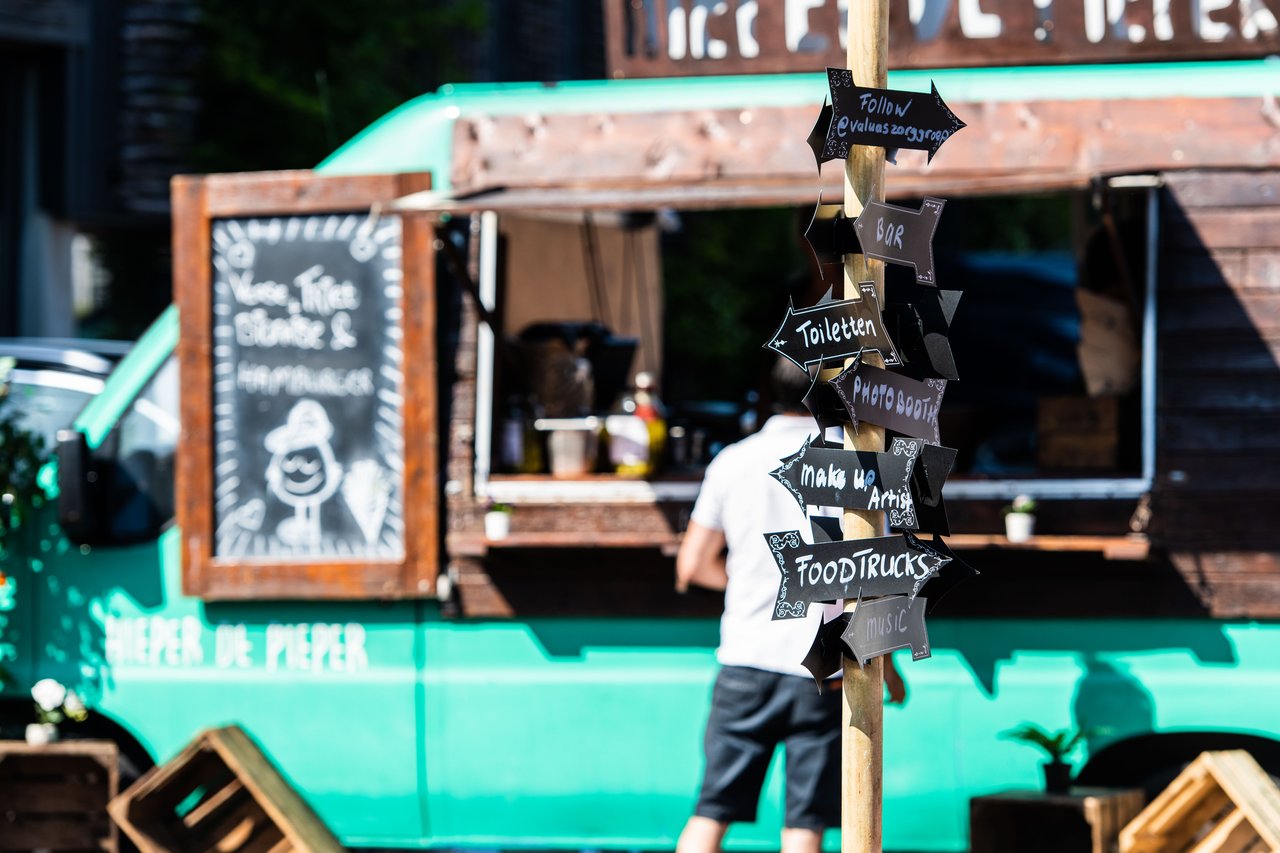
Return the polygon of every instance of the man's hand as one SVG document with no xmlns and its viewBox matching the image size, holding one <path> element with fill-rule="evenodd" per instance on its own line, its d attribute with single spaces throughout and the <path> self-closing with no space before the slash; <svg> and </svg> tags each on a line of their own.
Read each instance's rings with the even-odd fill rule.
<svg viewBox="0 0 1280 853">
<path fill-rule="evenodd" d="M 884 659 L 883 673 L 885 686 L 888 690 L 890 704 L 900 705 L 905 702 L 907 693 L 905 684 L 894 663 L 892 655 L 886 655 Z"/>
</svg>

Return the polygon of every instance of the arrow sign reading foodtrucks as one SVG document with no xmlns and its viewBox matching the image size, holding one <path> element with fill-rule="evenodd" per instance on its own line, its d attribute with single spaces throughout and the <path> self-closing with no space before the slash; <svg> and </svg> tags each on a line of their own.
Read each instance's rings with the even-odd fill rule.
<svg viewBox="0 0 1280 853">
<path fill-rule="evenodd" d="M 930 161 L 940 146 L 954 133 L 966 126 L 945 104 L 931 82 L 931 94 L 856 86 L 851 71 L 846 69 L 827 68 L 832 103 L 825 141 L 819 160 L 846 159 L 852 145 L 878 146 L 888 149 L 905 148 L 929 151 Z"/>
<path fill-rule="evenodd" d="M 916 280 L 922 284 L 936 285 L 933 260 L 932 241 L 945 201 L 937 198 L 926 197 L 918 211 L 874 201 L 869 202 L 853 224 L 863 255 L 883 261 L 913 267 L 916 273 Z"/>
<path fill-rule="evenodd" d="M 924 597 L 891 596 L 867 601 L 860 601 L 841 637 L 853 655 L 863 667 L 870 660 L 901 648 L 911 648 L 913 661 L 931 656 L 924 616 L 928 601 Z"/>
<path fill-rule="evenodd" d="M 790 304 L 778 329 L 765 346 L 807 370 L 810 366 L 854 355 L 864 349 L 878 350 L 887 365 L 901 365 L 901 360 L 882 323 L 879 299 L 874 282 L 862 282 L 858 286 L 862 298 L 821 302 L 813 307 L 797 311 Z"/>
<path fill-rule="evenodd" d="M 769 473 L 791 492 L 803 510 L 807 504 L 886 512 L 890 526 L 914 530 L 916 515 L 910 484 L 911 471 L 924 443 L 918 439 L 895 438 L 889 452 L 850 451 L 818 445 L 811 436 L 796 453 L 782 460 L 782 466 Z"/>
<path fill-rule="evenodd" d="M 946 386 L 946 380 L 932 379 L 922 382 L 864 363 L 859 355 L 844 371 L 828 381 L 847 413 L 855 429 L 862 420 L 912 437 L 921 438 L 935 445 L 940 442 L 938 416 Z"/>
<path fill-rule="evenodd" d="M 802 618 L 807 614 L 809 604 L 831 602 L 841 599 L 904 594 L 913 599 L 924 584 L 950 560 L 913 537 L 902 535 L 815 544 L 805 543 L 797 530 L 763 534 L 782 575 L 777 600 L 772 618 L 776 620 Z"/>
</svg>

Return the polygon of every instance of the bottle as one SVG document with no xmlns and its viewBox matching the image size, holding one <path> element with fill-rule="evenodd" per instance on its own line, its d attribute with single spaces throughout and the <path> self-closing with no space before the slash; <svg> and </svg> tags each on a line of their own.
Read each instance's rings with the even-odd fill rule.
<svg viewBox="0 0 1280 853">
<path fill-rule="evenodd" d="M 649 477 L 655 473 L 665 445 L 666 435 L 665 412 L 657 395 L 652 375 L 646 372 L 636 374 L 634 389 L 621 397 L 605 420 L 605 428 L 608 435 L 610 463 L 617 474 L 626 477 Z"/>
</svg>

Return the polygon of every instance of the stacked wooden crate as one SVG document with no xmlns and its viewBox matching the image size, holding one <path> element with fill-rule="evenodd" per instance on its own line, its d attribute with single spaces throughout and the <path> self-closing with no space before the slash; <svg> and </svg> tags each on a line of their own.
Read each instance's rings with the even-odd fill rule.
<svg viewBox="0 0 1280 853">
<path fill-rule="evenodd" d="M 68 851 L 92 850 L 113 853 L 117 850 L 117 832 L 107 813 L 108 802 L 116 795 L 118 783 L 118 752 L 114 742 L 76 741 L 33 746 L 21 741 L 0 741 L 0 851 L 33 850 Z"/>
</svg>

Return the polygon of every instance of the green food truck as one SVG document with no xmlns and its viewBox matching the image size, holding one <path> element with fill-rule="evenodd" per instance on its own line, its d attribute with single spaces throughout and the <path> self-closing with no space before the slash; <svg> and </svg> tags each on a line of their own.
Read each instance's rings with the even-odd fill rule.
<svg viewBox="0 0 1280 853">
<path fill-rule="evenodd" d="M 6 537 L 0 603 L 0 724 L 11 737 L 31 718 L 30 686 L 51 677 L 84 695 L 91 715 L 63 735 L 117 740 L 129 775 L 173 757 L 201 728 L 240 724 L 348 847 L 671 848 L 695 799 L 717 637 L 717 597 L 673 592 L 673 557 L 708 458 L 758 422 L 757 356 L 791 294 L 817 289 L 794 233 L 797 211 L 839 196 L 839 169 L 817 171 L 805 139 L 825 95 L 820 73 L 525 85 L 450 85 L 387 114 L 310 172 L 180 178 L 174 182 L 175 305 L 127 350 L 86 341 L 0 342 L 1 407 L 58 452 L 41 477 L 48 500 Z M 954 551 L 983 573 L 940 600 L 929 618 L 930 660 L 899 659 L 909 698 L 884 710 L 884 840 L 887 850 L 966 850 L 970 797 L 1043 784 L 1038 753 L 1002 735 L 1025 722 L 1086 733 L 1072 757 L 1080 784 L 1157 789 L 1203 748 L 1246 747 L 1272 773 L 1280 772 L 1280 535 L 1271 520 L 1280 502 L 1275 269 L 1280 256 L 1280 145 L 1273 114 L 1280 69 L 1270 60 L 892 72 L 891 88 L 939 93 L 967 124 L 932 161 L 904 150 L 886 172 L 890 199 L 947 198 L 935 243 L 939 285 L 964 292 L 951 331 L 961 379 L 943 402 L 942 442 L 960 451 L 946 493 Z M 641 369 L 653 375 L 666 409 L 665 449 L 649 477 L 619 476 L 597 429 Z M 732 849 L 773 849 L 781 819 L 777 761 L 758 822 L 730 832 Z M 1007 538 L 1000 511 L 1021 494 L 1039 504 L 1033 537 Z M 483 517 L 497 504 L 510 509 L 508 533 L 486 535 Z M 571 382 L 543 388 L 539 379 L 567 371 Z"/>
</svg>

